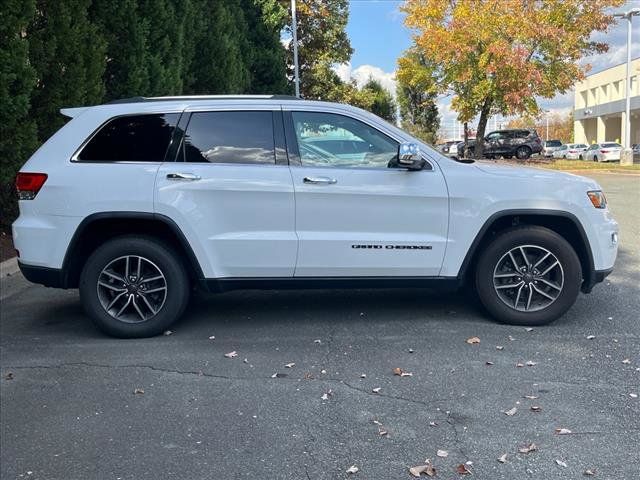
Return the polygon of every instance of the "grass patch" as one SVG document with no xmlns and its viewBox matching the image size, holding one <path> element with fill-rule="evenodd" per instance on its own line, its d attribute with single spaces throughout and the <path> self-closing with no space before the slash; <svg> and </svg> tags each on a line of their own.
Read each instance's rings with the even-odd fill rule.
<svg viewBox="0 0 640 480">
<path fill-rule="evenodd" d="M 606 162 L 602 163 L 579 160 L 567 160 L 559 159 L 548 163 L 541 163 L 534 165 L 539 167 L 556 170 L 564 170 L 579 171 L 577 170 L 594 171 L 631 172 L 640 172 L 640 163 L 626 166 L 622 166 L 617 162 Z"/>
</svg>

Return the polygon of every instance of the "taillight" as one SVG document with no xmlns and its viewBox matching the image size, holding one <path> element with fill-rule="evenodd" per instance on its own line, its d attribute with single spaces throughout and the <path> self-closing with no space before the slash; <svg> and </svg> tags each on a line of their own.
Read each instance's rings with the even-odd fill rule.
<svg viewBox="0 0 640 480">
<path fill-rule="evenodd" d="M 577 153 L 577 150 L 569 150 L 569 153 Z"/>
<path fill-rule="evenodd" d="M 609 153 L 609 150 L 601 150 L 599 151 L 603 154 Z"/>
<path fill-rule="evenodd" d="M 19 200 L 31 200 L 35 198 L 47 179 L 47 174 L 41 173 L 29 173 L 19 172 L 16 177 L 15 184 Z"/>
</svg>

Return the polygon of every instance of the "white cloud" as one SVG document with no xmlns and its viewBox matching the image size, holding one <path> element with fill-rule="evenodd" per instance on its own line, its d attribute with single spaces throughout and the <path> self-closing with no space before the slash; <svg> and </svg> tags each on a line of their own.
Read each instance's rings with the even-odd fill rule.
<svg viewBox="0 0 640 480">
<path fill-rule="evenodd" d="M 378 81 L 395 99 L 396 93 L 396 87 L 395 72 L 386 72 L 379 67 L 366 64 L 353 68 L 350 63 L 335 65 L 333 69 L 343 82 L 354 80 L 360 88 L 371 78 Z"/>
</svg>

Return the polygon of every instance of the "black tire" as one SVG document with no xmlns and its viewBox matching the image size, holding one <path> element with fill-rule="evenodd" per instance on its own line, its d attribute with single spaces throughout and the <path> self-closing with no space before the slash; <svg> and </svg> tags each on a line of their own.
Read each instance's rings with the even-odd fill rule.
<svg viewBox="0 0 640 480">
<path fill-rule="evenodd" d="M 510 155 L 503 155 L 503 158 L 506 159 L 510 159 L 514 156 Z"/>
<path fill-rule="evenodd" d="M 581 155 L 579 155 L 579 160 L 583 160 L 583 156 Z"/>
<path fill-rule="evenodd" d="M 593 159 L 594 162 L 598 162 L 598 160 L 597 156 L 594 156 Z"/>
<path fill-rule="evenodd" d="M 526 146 L 521 146 L 516 149 L 515 154 L 517 159 L 524 160 L 530 158 L 532 152 L 530 148 Z"/>
<path fill-rule="evenodd" d="M 188 302 L 190 289 L 189 278 L 184 266 L 170 246 L 150 237 L 121 236 L 108 241 L 95 250 L 85 263 L 81 276 L 79 289 L 81 301 L 85 310 L 98 328 L 109 335 L 121 338 L 138 338 L 154 336 L 162 333 L 181 316 Z M 112 277 L 104 277 L 103 269 L 127 256 L 142 257 L 148 262 L 144 268 L 156 268 L 163 277 L 159 282 L 166 285 L 166 289 L 154 295 L 145 292 L 152 305 L 162 294 L 162 302 L 154 312 L 139 299 L 141 312 L 149 318 L 126 321 L 118 319 L 103 307 L 104 295 L 120 295 L 119 291 L 112 294 L 110 289 L 98 288 L 98 280 Z M 126 287 L 119 281 L 113 280 L 113 286 L 121 290 L 132 289 L 125 292 L 123 297 L 119 302 L 128 301 L 128 297 L 133 294 L 138 299 L 138 287 Z M 143 279 L 130 275 L 131 279 L 141 285 Z M 118 303 L 113 310 L 120 308 Z M 127 309 L 132 310 L 132 303 Z M 158 286 L 156 283 L 149 286 Z"/>
<path fill-rule="evenodd" d="M 562 316 L 574 303 L 580 290 L 582 279 L 581 265 L 577 255 L 569 243 L 562 237 L 553 231 L 540 226 L 522 226 L 505 231 L 499 235 L 481 252 L 477 266 L 475 279 L 476 289 L 483 305 L 494 318 L 501 322 L 516 325 L 535 326 L 547 324 Z M 532 248 L 540 247 L 554 255 L 560 265 L 558 269 L 564 276 L 562 289 L 553 302 L 544 308 L 530 311 L 517 310 L 513 305 L 509 305 L 499 296 L 498 291 L 494 286 L 494 273 L 500 261 L 507 256 L 509 251 L 522 245 Z M 541 283 L 535 288 L 531 283 L 523 290 L 528 293 L 530 288 L 550 289 Z M 513 280 L 514 282 L 521 278 L 525 280 L 524 276 Z M 544 298 L 536 294 L 544 303 Z M 526 296 L 523 300 L 523 307 L 526 302 Z M 515 296 L 514 288 L 511 290 Z"/>
</svg>

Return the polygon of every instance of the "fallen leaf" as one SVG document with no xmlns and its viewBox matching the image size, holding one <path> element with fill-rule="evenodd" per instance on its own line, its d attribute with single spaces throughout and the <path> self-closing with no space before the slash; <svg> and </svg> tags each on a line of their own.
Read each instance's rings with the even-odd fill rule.
<svg viewBox="0 0 640 480">
<path fill-rule="evenodd" d="M 588 335 L 586 338 L 589 340 L 595 339 L 596 338 L 595 335 Z"/>
<path fill-rule="evenodd" d="M 327 393 L 324 393 L 321 397 L 321 399 L 326 401 L 327 399 L 328 401 L 329 397 Z"/>
<path fill-rule="evenodd" d="M 414 353 L 414 349 L 410 348 L 408 349 L 408 353 Z"/>
<path fill-rule="evenodd" d="M 533 331 L 533 328 L 529 327 L 527 327 L 526 326 L 525 331 L 529 332 Z"/>
<path fill-rule="evenodd" d="M 534 400 L 532 399 L 536 399 L 539 397 L 532 395 L 525 395 L 524 398 L 530 399 Z"/>
<path fill-rule="evenodd" d="M 211 335 L 213 336 L 209 336 L 208 339 L 211 340 L 215 340 L 215 336 Z"/>
<path fill-rule="evenodd" d="M 514 341 L 515 339 L 513 336 L 509 335 L 508 338 L 510 341 Z"/>
<path fill-rule="evenodd" d="M 542 411 L 542 408 L 543 407 L 534 405 L 530 407 L 531 411 L 535 412 L 539 412 Z"/>
<path fill-rule="evenodd" d="M 393 369 L 394 376 L 395 375 L 400 376 L 402 377 L 411 376 L 414 375 L 410 372 L 403 371 L 403 370 L 397 367 Z"/>
<path fill-rule="evenodd" d="M 625 359 L 621 362 L 624 364 L 629 364 L 631 363 L 630 359 L 626 358 L 628 359 Z"/>
<path fill-rule="evenodd" d="M 503 412 L 504 413 L 508 416 L 512 416 L 516 414 L 517 410 L 516 406 L 511 409 Z"/>
<path fill-rule="evenodd" d="M 556 428 L 555 431 L 556 434 L 561 435 L 572 434 L 572 431 L 568 429 L 564 428 Z"/>
<path fill-rule="evenodd" d="M 227 358 L 233 358 L 237 356 L 238 355 L 236 351 L 234 351 L 230 352 L 223 355 Z"/>
<path fill-rule="evenodd" d="M 567 467 L 567 464 L 564 462 L 558 459 L 555 460 L 555 461 L 557 465 L 558 465 L 565 468 Z"/>
<path fill-rule="evenodd" d="M 456 472 L 459 474 L 463 475 L 470 474 L 472 473 L 465 464 L 459 464 L 456 468 Z"/>
<path fill-rule="evenodd" d="M 526 362 L 526 365 L 529 366 L 533 366 L 537 365 L 537 362 L 531 361 L 530 360 Z"/>
<path fill-rule="evenodd" d="M 399 367 L 397 367 L 393 369 L 394 376 L 395 375 L 399 375 L 397 376 L 401 375 L 402 371 Z"/>
<path fill-rule="evenodd" d="M 507 455 L 506 453 L 502 455 L 496 460 L 501 463 L 506 463 L 507 461 Z"/>
<path fill-rule="evenodd" d="M 173 333 L 173 331 L 169 330 L 165 330 L 167 331 L 164 331 L 163 335 L 166 336 L 172 335 Z"/>
<path fill-rule="evenodd" d="M 400 376 L 402 377 L 413 376 L 413 373 L 411 372 L 405 372 L 403 371 Z"/>
<path fill-rule="evenodd" d="M 495 349 L 499 350 L 503 350 L 504 348 L 504 347 L 499 345 L 495 347 L 497 348 Z"/>
<path fill-rule="evenodd" d="M 372 389 L 372 392 L 377 394 L 378 393 L 380 392 L 381 388 L 382 387 L 376 387 Z"/>
<path fill-rule="evenodd" d="M 439 457 L 444 458 L 448 457 L 448 452 L 445 450 L 437 450 L 437 454 L 435 454 Z"/>
<path fill-rule="evenodd" d="M 244 358 L 243 363 L 247 364 L 248 363 L 249 363 L 247 358 Z"/>
<path fill-rule="evenodd" d="M 528 444 L 530 445 L 523 446 L 518 448 L 518 452 L 520 453 L 527 454 L 534 451 L 537 451 L 537 446 L 533 443 Z"/>
<path fill-rule="evenodd" d="M 427 476 L 432 477 L 436 476 L 436 470 L 431 463 L 427 460 L 426 464 L 412 467 L 409 470 L 410 474 L 415 477 L 420 477 L 422 473 L 426 474 Z"/>
<path fill-rule="evenodd" d="M 388 434 L 388 431 L 381 427 L 379 427 L 379 434 L 380 436 L 384 436 Z"/>
<path fill-rule="evenodd" d="M 314 343 L 319 344 L 321 343 L 321 340 L 320 339 L 316 339 L 315 338 Z"/>
<path fill-rule="evenodd" d="M 133 393 L 136 394 L 143 394 L 145 393 L 143 389 L 139 388 L 135 388 Z"/>
<path fill-rule="evenodd" d="M 321 374 L 326 374 L 327 373 L 325 369 L 322 369 L 321 372 Z"/>
<path fill-rule="evenodd" d="M 10 380 L 14 379 L 14 374 L 12 372 L 8 372 L 5 376 L 5 380 Z"/>
<path fill-rule="evenodd" d="M 632 398 L 638 398 L 638 394 L 634 393 L 630 393 L 629 396 Z"/>
<path fill-rule="evenodd" d="M 432 421 L 430 423 L 429 421 L 429 426 L 434 427 L 436 427 L 438 424 L 436 422 Z"/>
<path fill-rule="evenodd" d="M 375 419 L 372 422 L 377 425 L 380 426 L 382 426 L 382 423 L 379 421 Z"/>
<path fill-rule="evenodd" d="M 478 344 L 480 343 L 480 339 L 477 337 L 471 337 L 466 340 L 467 345 L 468 344 Z"/>
<path fill-rule="evenodd" d="M 293 368 L 295 365 L 295 363 L 288 363 L 284 365 L 286 368 Z"/>
<path fill-rule="evenodd" d="M 494 365 L 494 362 L 488 361 L 486 361 L 486 365 L 490 366 Z"/>
<path fill-rule="evenodd" d="M 271 378 L 277 378 L 278 374 L 277 372 L 273 374 L 272 373 Z"/>
<path fill-rule="evenodd" d="M 594 476 L 596 474 L 596 470 L 588 469 L 583 472 L 583 475 L 588 476 Z"/>
<path fill-rule="evenodd" d="M 362 374 L 361 373 L 360 378 L 366 378 L 366 374 Z"/>
<path fill-rule="evenodd" d="M 517 363 L 516 366 L 518 368 L 524 367 L 524 364 L 520 363 Z"/>
<path fill-rule="evenodd" d="M 359 470 L 357 466 L 353 465 L 347 469 L 346 472 L 346 473 L 350 474 L 354 474 L 358 472 Z"/>
</svg>

